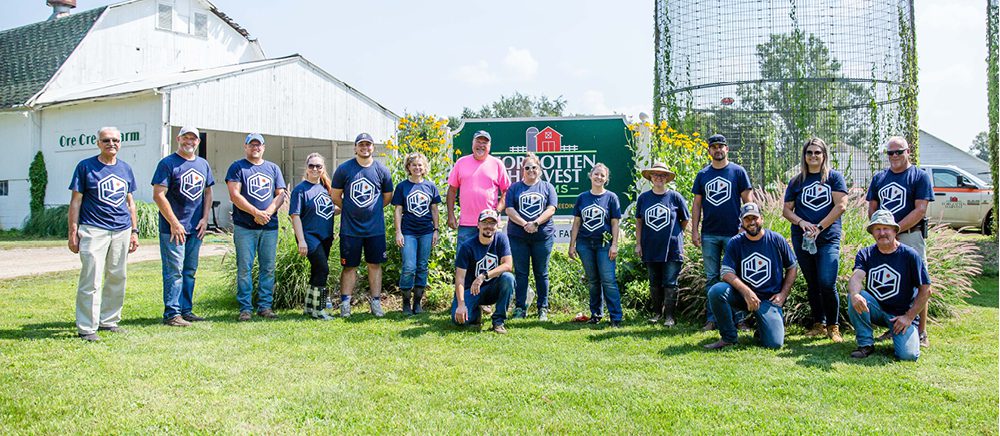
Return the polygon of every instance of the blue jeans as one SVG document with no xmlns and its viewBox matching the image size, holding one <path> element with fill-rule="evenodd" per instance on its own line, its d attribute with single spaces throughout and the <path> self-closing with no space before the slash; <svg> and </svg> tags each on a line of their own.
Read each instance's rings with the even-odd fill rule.
<svg viewBox="0 0 1000 436">
<path fill-rule="evenodd" d="M 823 324 L 827 326 L 839 325 L 839 298 L 836 288 L 836 283 L 839 266 L 840 244 L 839 239 L 828 242 L 817 241 L 817 254 L 811 254 L 801 249 L 802 237 L 793 235 L 792 242 L 798 262 L 799 268 L 807 283 L 807 294 L 813 322 Z"/>
<path fill-rule="evenodd" d="M 679 273 L 683 265 L 682 261 L 665 261 L 663 262 L 646 262 L 648 276 L 649 282 L 651 287 L 668 288 L 676 288 L 678 280 Z"/>
<path fill-rule="evenodd" d="M 514 264 L 515 288 L 515 308 L 526 309 L 529 277 L 529 263 L 534 276 L 537 295 L 536 308 L 548 308 L 548 294 L 549 288 L 548 265 L 554 242 L 554 237 L 549 237 L 543 240 L 529 240 L 517 238 L 510 238 L 510 247 Z"/>
<path fill-rule="evenodd" d="M 883 311 L 878 302 L 871 294 L 864 290 L 859 293 L 865 298 L 869 311 L 865 313 L 858 313 L 852 304 L 848 304 L 848 313 L 856 332 L 856 340 L 859 347 L 874 345 L 873 332 L 873 324 L 889 327 L 891 332 L 892 320 L 894 316 Z M 895 355 L 899 360 L 916 361 L 920 354 L 919 336 L 917 330 L 919 317 L 918 315 L 902 334 L 892 333 L 892 337 Z"/>
<path fill-rule="evenodd" d="M 252 298 L 253 287 L 252 270 L 255 258 L 258 258 L 259 265 L 258 294 L 258 312 L 271 308 L 272 304 L 275 279 L 274 275 L 278 235 L 278 230 L 249 229 L 236 225 L 233 237 L 236 250 L 237 274 L 237 299 L 241 311 L 253 311 Z"/>
<path fill-rule="evenodd" d="M 578 239 L 576 246 L 576 250 L 581 260 L 588 281 L 590 294 L 590 309 L 592 317 L 602 318 L 601 299 L 602 291 L 610 313 L 611 321 L 617 322 L 622 320 L 621 298 L 615 274 L 615 262 L 608 257 L 610 243 L 605 244 L 600 240 Z"/>
<path fill-rule="evenodd" d="M 464 289 L 464 303 L 468 312 L 468 316 L 465 325 L 480 323 L 482 314 L 480 306 L 496 304 L 492 319 L 492 325 L 503 325 L 507 317 L 507 310 L 514 288 L 514 276 L 508 271 L 481 286 L 479 295 L 472 295 L 469 289 Z M 457 297 L 453 297 L 451 309 L 451 319 L 455 323 L 455 315 L 458 305 Z"/>
<path fill-rule="evenodd" d="M 708 304 L 710 309 L 714 314 L 722 340 L 731 343 L 736 343 L 738 339 L 734 309 L 747 310 L 746 302 L 742 295 L 725 282 L 719 282 L 711 288 L 708 294 Z M 762 346 L 769 348 L 779 348 L 783 346 L 785 329 L 782 308 L 765 299 L 761 299 L 760 306 L 756 312 L 757 318 L 757 335 Z"/>
<path fill-rule="evenodd" d="M 164 319 L 168 319 L 181 315 L 191 314 L 193 305 L 192 301 L 195 282 L 195 276 L 199 260 L 199 252 L 203 241 L 195 235 L 188 234 L 184 244 L 180 245 L 170 242 L 171 233 L 159 233 L 159 244 L 161 259 L 163 285 Z"/>
<path fill-rule="evenodd" d="M 720 282 L 720 275 L 721 261 L 726 244 L 732 237 L 728 236 L 705 234 L 701 234 L 702 252 L 702 256 L 706 279 L 706 296 L 714 285 Z M 711 310 L 706 310 L 707 322 L 718 322 Z"/>
<path fill-rule="evenodd" d="M 415 286 L 422 287 L 427 287 L 428 267 L 428 260 L 432 249 L 433 232 L 425 235 L 403 235 L 404 239 L 404 245 L 401 249 L 402 266 L 399 284 L 400 289 L 407 290 L 411 289 Z"/>
<path fill-rule="evenodd" d="M 458 252 L 461 245 L 470 240 L 474 239 L 478 237 L 479 233 L 478 227 L 474 226 L 460 226 L 457 231 L 456 238 L 456 257 Z"/>
</svg>

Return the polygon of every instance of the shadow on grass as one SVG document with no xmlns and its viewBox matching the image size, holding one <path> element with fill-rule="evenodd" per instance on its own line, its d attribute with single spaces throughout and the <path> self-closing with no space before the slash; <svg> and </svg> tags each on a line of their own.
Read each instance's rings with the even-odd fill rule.
<svg viewBox="0 0 1000 436">
<path fill-rule="evenodd" d="M 978 293 L 972 296 L 966 300 L 969 304 L 980 307 L 993 308 L 1000 308 L 1000 284 L 998 284 L 998 278 L 996 275 L 988 276 L 983 275 L 976 278 L 973 282 L 973 286 Z"/>
</svg>

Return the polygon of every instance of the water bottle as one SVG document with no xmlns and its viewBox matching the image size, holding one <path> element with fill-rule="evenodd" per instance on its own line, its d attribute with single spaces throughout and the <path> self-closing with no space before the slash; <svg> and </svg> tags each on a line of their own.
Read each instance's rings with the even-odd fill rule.
<svg viewBox="0 0 1000 436">
<path fill-rule="evenodd" d="M 801 248 L 805 251 L 809 253 L 814 255 L 817 253 L 816 238 L 817 237 L 810 232 L 808 232 L 803 235 L 803 239 Z"/>
</svg>

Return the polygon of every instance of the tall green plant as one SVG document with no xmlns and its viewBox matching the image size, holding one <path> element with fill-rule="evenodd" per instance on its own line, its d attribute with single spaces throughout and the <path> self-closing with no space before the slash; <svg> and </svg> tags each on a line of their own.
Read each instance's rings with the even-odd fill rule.
<svg viewBox="0 0 1000 436">
<path fill-rule="evenodd" d="M 998 64 L 1000 57 L 998 51 L 1000 39 L 1000 0 L 987 0 L 987 59 L 988 113 L 989 120 L 988 135 L 988 147 L 990 151 L 990 163 L 993 186 L 993 211 L 992 220 L 994 239 L 1000 237 L 1000 215 L 997 210 L 997 205 L 1000 205 L 1000 173 L 998 173 L 998 161 L 1000 161 L 1000 148 L 998 148 L 998 124 L 1000 124 L 1000 96 L 998 91 L 1000 79 L 1000 68 Z"/>
<path fill-rule="evenodd" d="M 45 194 L 47 186 L 47 171 L 42 151 L 38 151 L 29 167 L 30 197 L 30 211 L 32 215 L 36 215 L 42 213 L 44 209 Z"/>
</svg>

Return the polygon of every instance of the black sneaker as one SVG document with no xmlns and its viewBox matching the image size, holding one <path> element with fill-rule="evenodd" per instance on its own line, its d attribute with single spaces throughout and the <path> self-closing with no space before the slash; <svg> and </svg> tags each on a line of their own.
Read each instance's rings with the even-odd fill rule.
<svg viewBox="0 0 1000 436">
<path fill-rule="evenodd" d="M 591 318 L 586 322 L 589 324 L 596 324 L 600 323 L 601 319 L 601 317 L 596 317 L 596 316 Z"/>
<path fill-rule="evenodd" d="M 185 321 L 192 322 L 197 322 L 204 321 L 207 319 L 196 315 L 192 313 L 189 313 L 187 314 L 182 315 L 182 317 Z"/>
<path fill-rule="evenodd" d="M 858 347 L 855 351 L 851 352 L 850 357 L 857 359 L 862 359 L 867 357 L 874 353 L 874 346 L 861 346 L 863 347 Z"/>
<path fill-rule="evenodd" d="M 99 336 L 95 333 L 86 334 L 78 333 L 78 337 L 79 337 L 84 340 L 90 342 L 96 342 L 100 341 L 100 340 Z"/>
<path fill-rule="evenodd" d="M 623 326 L 622 321 L 611 321 L 610 323 L 610 327 L 615 329 L 622 328 Z"/>
<path fill-rule="evenodd" d="M 114 333 L 127 333 L 127 330 L 123 328 L 116 326 L 102 326 L 97 329 L 100 331 L 108 331 Z"/>
</svg>

